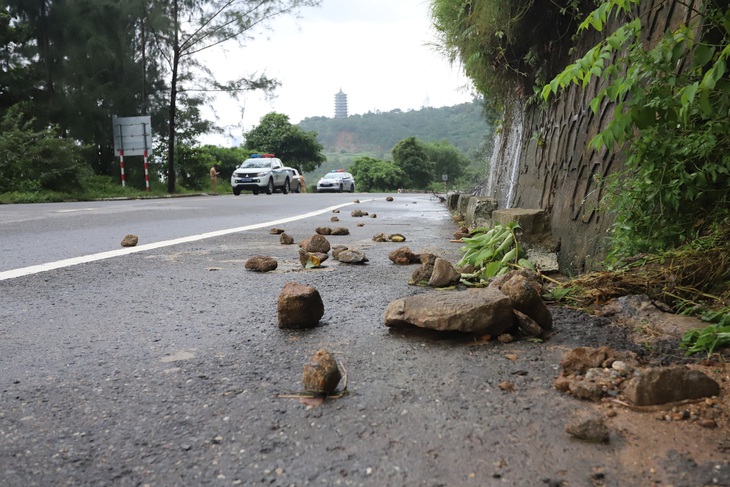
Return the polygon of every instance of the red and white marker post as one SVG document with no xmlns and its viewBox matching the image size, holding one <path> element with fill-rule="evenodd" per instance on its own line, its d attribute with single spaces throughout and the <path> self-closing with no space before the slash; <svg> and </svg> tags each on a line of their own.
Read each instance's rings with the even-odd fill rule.
<svg viewBox="0 0 730 487">
<path fill-rule="evenodd" d="M 149 172 L 148 171 L 148 155 L 147 150 L 144 150 L 143 156 L 144 158 L 144 168 L 145 176 L 146 192 L 150 192 Z"/>
<path fill-rule="evenodd" d="M 123 150 L 120 150 L 119 153 L 121 176 L 122 187 L 125 187 L 125 176 L 124 163 L 124 159 Z"/>
</svg>

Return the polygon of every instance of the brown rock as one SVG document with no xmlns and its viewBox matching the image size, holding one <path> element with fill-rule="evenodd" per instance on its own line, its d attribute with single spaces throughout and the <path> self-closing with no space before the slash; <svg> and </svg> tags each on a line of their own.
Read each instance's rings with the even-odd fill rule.
<svg viewBox="0 0 730 487">
<path fill-rule="evenodd" d="M 342 375 L 335 360 L 329 352 L 324 349 L 320 349 L 312 356 L 304 367 L 302 378 L 304 389 L 309 392 L 319 395 L 326 395 L 335 391 L 342 377 Z"/>
<path fill-rule="evenodd" d="M 369 261 L 368 260 L 364 253 L 358 250 L 350 249 L 346 249 L 338 253 L 338 259 L 341 263 L 354 264 L 363 264 Z"/>
<path fill-rule="evenodd" d="M 331 235 L 336 236 L 340 236 L 349 235 L 350 233 L 348 229 L 346 228 L 341 227 L 337 227 L 332 230 Z"/>
<path fill-rule="evenodd" d="M 306 239 L 306 243 L 301 247 L 306 251 L 312 253 L 312 252 L 327 253 L 330 251 L 331 246 L 328 240 L 323 236 L 318 234 L 314 235 L 308 239 Z"/>
<path fill-rule="evenodd" d="M 334 213 L 340 213 L 340 210 L 339 209 L 335 209 L 331 211 Z"/>
<path fill-rule="evenodd" d="M 386 196 L 386 201 L 390 202 L 394 201 L 394 198 L 392 196 L 388 196 L 387 198 Z"/>
<path fill-rule="evenodd" d="M 371 214 L 368 216 L 371 218 L 377 218 L 377 214 L 373 214 L 375 213 Z"/>
<path fill-rule="evenodd" d="M 605 417 L 591 412 L 582 411 L 576 415 L 565 427 L 566 432 L 575 437 L 586 441 L 598 443 L 609 443 L 610 435 L 608 428 L 605 423 Z"/>
<path fill-rule="evenodd" d="M 551 330 L 553 321 L 552 315 L 542 299 L 541 294 L 541 287 L 536 275 L 534 277 L 528 277 L 521 273 L 515 273 L 500 286 L 497 286 L 503 293 L 509 297 L 512 302 L 514 308 L 528 316 L 540 325 L 544 330 Z M 493 286 L 494 282 L 489 285 Z"/>
<path fill-rule="evenodd" d="M 322 262 L 326 261 L 328 258 L 328 254 L 324 253 L 316 252 L 308 252 L 303 249 L 299 249 L 299 258 L 300 262 L 304 268 L 308 268 L 313 267 L 315 268 L 320 266 Z"/>
<path fill-rule="evenodd" d="M 290 245 L 294 243 L 294 238 L 285 233 L 280 234 L 280 244 L 285 245 Z"/>
<path fill-rule="evenodd" d="M 365 224 L 361 222 L 359 223 L 357 223 L 357 227 L 364 227 Z"/>
<path fill-rule="evenodd" d="M 525 314 L 515 309 L 512 311 L 515 315 L 519 329 L 528 337 L 542 337 L 545 331 L 534 320 Z"/>
<path fill-rule="evenodd" d="M 330 221 L 333 222 L 339 222 L 339 218 L 335 216 L 334 216 L 332 217 L 331 217 Z"/>
<path fill-rule="evenodd" d="M 714 380 L 702 372 L 681 366 L 676 367 L 656 368 L 645 369 L 638 377 L 631 378 L 624 391 L 624 397 L 636 405 L 643 406 L 663 404 L 671 402 L 715 396 L 719 394 L 719 384 Z"/>
<path fill-rule="evenodd" d="M 127 234 L 123 239 L 121 242 L 121 246 L 124 247 L 133 247 L 137 245 L 138 243 L 138 236 L 131 234 Z"/>
<path fill-rule="evenodd" d="M 331 248 L 333 259 L 338 260 L 339 253 L 343 251 L 348 249 L 348 247 L 343 245 L 336 245 Z"/>
<path fill-rule="evenodd" d="M 244 266 L 248 270 L 256 272 L 267 272 L 275 270 L 278 266 L 277 260 L 272 257 L 266 256 L 262 256 L 258 255 L 252 257 L 247 260 Z"/>
<path fill-rule="evenodd" d="M 438 257 L 437 255 L 430 253 L 427 252 L 425 253 L 418 254 L 418 258 L 421 263 L 425 263 L 433 265 Z"/>
<path fill-rule="evenodd" d="M 378 233 L 372 237 L 372 240 L 375 242 L 386 242 L 387 240 L 387 238 L 384 233 Z"/>
<path fill-rule="evenodd" d="M 437 258 L 434 263 L 432 272 L 428 284 L 431 287 L 447 287 L 458 283 L 461 278 L 461 274 L 457 272 L 449 261 L 441 258 Z"/>
<path fill-rule="evenodd" d="M 315 229 L 315 232 L 320 235 L 331 235 L 332 231 L 331 228 L 327 227 L 319 227 Z"/>
<path fill-rule="evenodd" d="M 279 327 L 284 328 L 310 328 L 316 326 L 324 313 L 324 306 L 320 295 L 317 289 L 313 287 L 293 282 L 287 282 L 283 288 L 278 298 L 277 306 Z"/>
<path fill-rule="evenodd" d="M 396 326 L 406 324 L 437 330 L 452 331 L 460 331 L 484 335 L 498 336 L 515 324 L 510 300 L 496 289 L 482 288 L 484 289 L 471 289 L 462 292 L 440 291 L 398 299 L 389 304 L 385 313 L 385 326 Z"/>
<path fill-rule="evenodd" d="M 427 286 L 432 276 L 434 267 L 433 264 L 428 263 L 424 263 L 416 269 L 413 273 L 410 280 L 409 284 L 423 286 Z"/>
<path fill-rule="evenodd" d="M 269 232 L 270 234 L 274 235 L 278 235 L 284 233 L 285 231 L 284 229 L 276 228 L 271 228 Z"/>
<path fill-rule="evenodd" d="M 598 348 L 584 347 L 579 347 L 565 353 L 560 364 L 563 371 L 563 375 L 584 375 L 589 369 L 611 367 L 614 361 L 619 360 L 635 363 L 635 359 L 631 355 L 618 352 L 606 346 Z"/>
<path fill-rule="evenodd" d="M 390 252 L 388 256 L 391 261 L 396 264 L 401 265 L 406 265 L 421 262 L 420 256 L 418 256 L 411 251 L 409 247 L 405 246 L 396 249 Z"/>
<path fill-rule="evenodd" d="M 360 217 L 367 216 L 368 214 L 368 213 L 358 209 L 359 210 L 354 210 L 351 212 L 351 216 L 354 217 Z"/>
</svg>

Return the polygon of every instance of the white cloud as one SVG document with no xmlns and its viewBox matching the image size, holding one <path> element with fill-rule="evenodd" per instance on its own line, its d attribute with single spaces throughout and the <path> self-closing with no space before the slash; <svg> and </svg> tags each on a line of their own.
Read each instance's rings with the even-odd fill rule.
<svg viewBox="0 0 730 487">
<path fill-rule="evenodd" d="M 226 53 L 207 53 L 209 66 L 221 80 L 262 72 L 279 80 L 282 84 L 271 101 L 259 93 L 248 93 L 237 102 L 221 97 L 212 107 L 221 125 L 227 125 L 233 135 L 239 135 L 257 124 L 262 116 L 272 111 L 288 115 L 293 124 L 306 117 L 334 115 L 334 94 L 341 89 L 348 94 L 349 114 L 362 114 L 371 111 L 409 110 L 421 108 L 427 99 L 430 106 L 449 106 L 471 100 L 470 84 L 457 67 L 453 67 L 430 45 L 434 40 L 429 17 L 429 2 L 422 0 L 324 0 L 322 7 L 302 10 L 300 19 L 286 17 L 276 18 L 269 28 L 259 33 L 241 48 L 229 47 Z"/>
</svg>

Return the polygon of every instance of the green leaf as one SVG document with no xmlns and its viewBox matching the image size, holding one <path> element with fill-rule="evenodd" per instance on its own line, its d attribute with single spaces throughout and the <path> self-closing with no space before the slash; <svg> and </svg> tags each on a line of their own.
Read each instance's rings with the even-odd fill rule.
<svg viewBox="0 0 730 487">
<path fill-rule="evenodd" d="M 701 67 L 707 64 L 711 60 L 714 55 L 715 51 L 715 47 L 705 44 L 701 44 L 697 46 L 695 53 L 694 64 L 697 67 Z"/>
</svg>

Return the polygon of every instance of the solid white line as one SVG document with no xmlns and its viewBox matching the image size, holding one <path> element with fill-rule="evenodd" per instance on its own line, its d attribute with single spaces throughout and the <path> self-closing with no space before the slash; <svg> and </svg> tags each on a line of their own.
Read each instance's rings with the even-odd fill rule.
<svg viewBox="0 0 730 487">
<path fill-rule="evenodd" d="M 49 263 L 36 265 L 0 272 L 0 281 L 35 274 L 52 270 L 131 254 L 186 243 L 257 229 L 269 226 L 279 225 L 316 216 L 353 204 L 354 203 L 346 203 L 303 214 L 278 220 L 206 233 L 143 245 L 71 258 Z M 372 200 L 363 200 L 364 203 Z"/>
</svg>

